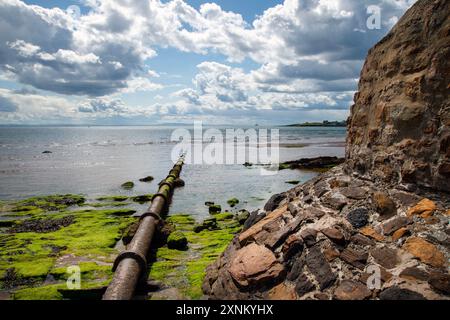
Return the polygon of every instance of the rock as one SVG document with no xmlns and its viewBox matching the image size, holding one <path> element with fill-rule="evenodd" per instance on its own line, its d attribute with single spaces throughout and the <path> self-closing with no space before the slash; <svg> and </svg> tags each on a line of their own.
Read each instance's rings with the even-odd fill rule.
<svg viewBox="0 0 450 320">
<path fill-rule="evenodd" d="M 237 215 L 236 218 L 236 220 L 240 223 L 238 224 L 244 225 L 247 220 L 248 219 L 250 215 L 249 211 L 245 210 L 240 210 Z"/>
<path fill-rule="evenodd" d="M 281 228 L 275 232 L 271 232 L 270 234 L 264 242 L 265 245 L 269 248 L 273 250 L 280 246 L 286 239 L 288 236 L 297 231 L 300 226 L 300 225 L 304 219 L 304 216 L 298 216 L 291 221 L 282 228 Z"/>
<path fill-rule="evenodd" d="M 134 182 L 130 181 L 128 181 L 124 183 L 120 186 L 124 189 L 128 190 L 134 188 Z"/>
<path fill-rule="evenodd" d="M 313 246 L 316 242 L 317 231 L 315 229 L 307 228 L 300 232 L 300 236 L 303 240 L 304 243 L 309 247 Z"/>
<path fill-rule="evenodd" d="M 336 275 L 332 271 L 327 261 L 321 251 L 320 246 L 316 245 L 308 249 L 309 251 L 306 257 L 306 264 L 309 270 L 314 276 L 320 287 L 320 290 L 324 290 L 333 284 L 336 279 Z"/>
<path fill-rule="evenodd" d="M 383 300 L 426 300 L 424 296 L 419 293 L 407 289 L 403 289 L 399 287 L 395 286 L 386 289 L 380 293 L 380 299 Z"/>
<path fill-rule="evenodd" d="M 407 215 L 409 217 L 416 215 L 420 215 L 420 216 L 425 218 L 431 216 L 432 214 L 436 209 L 436 204 L 432 201 L 428 199 L 425 198 L 418 203 L 413 207 L 408 210 Z"/>
<path fill-rule="evenodd" d="M 385 235 L 390 235 L 399 229 L 408 225 L 412 223 L 412 220 L 407 217 L 396 217 L 384 223 L 381 227 Z"/>
<path fill-rule="evenodd" d="M 446 295 L 450 295 L 450 275 L 439 272 L 432 272 L 428 281 L 430 285 L 436 292 L 441 293 Z"/>
<path fill-rule="evenodd" d="M 285 301 L 294 300 L 296 299 L 296 294 L 294 290 L 290 287 L 283 283 L 281 283 L 270 290 L 268 296 L 269 300 L 281 300 Z"/>
<path fill-rule="evenodd" d="M 384 241 L 384 237 L 380 234 L 375 231 L 372 227 L 368 226 L 364 227 L 365 228 L 360 229 L 361 234 L 365 235 L 366 236 L 374 239 L 378 241 Z"/>
<path fill-rule="evenodd" d="M 317 198 L 321 198 L 322 196 L 330 190 L 328 185 L 325 181 L 321 181 L 315 185 L 314 188 L 314 194 Z"/>
<path fill-rule="evenodd" d="M 299 212 L 299 210 L 298 206 L 293 203 L 288 203 L 288 208 L 287 206 L 289 213 L 290 211 L 291 215 L 295 217 Z"/>
<path fill-rule="evenodd" d="M 301 253 L 303 249 L 303 240 L 298 236 L 294 234 L 291 234 L 284 243 L 282 247 L 283 259 L 285 261 L 289 261 L 290 258 Z"/>
<path fill-rule="evenodd" d="M 177 188 L 184 187 L 185 185 L 185 181 L 180 178 L 176 178 L 173 183 L 174 187 Z"/>
<path fill-rule="evenodd" d="M 142 195 L 131 197 L 132 201 L 142 204 L 152 201 L 153 197 L 152 193 L 147 195 Z"/>
<path fill-rule="evenodd" d="M 263 246 L 252 243 L 237 251 L 237 252 L 228 270 L 228 271 L 232 277 L 240 286 L 245 287 L 257 285 L 261 285 L 267 282 L 273 281 L 280 277 L 284 272 L 283 266 L 278 262 L 274 255 L 270 250 Z"/>
<path fill-rule="evenodd" d="M 307 212 L 313 216 L 318 217 L 316 218 L 320 218 L 323 217 L 326 213 L 322 210 L 318 209 L 314 207 L 310 207 L 306 209 Z"/>
<path fill-rule="evenodd" d="M 301 297 L 307 293 L 308 293 L 316 289 L 313 283 L 307 278 L 305 274 L 303 274 L 299 276 L 296 282 L 295 288 L 295 292 L 296 290 L 298 296 Z"/>
<path fill-rule="evenodd" d="M 230 198 L 232 199 L 227 200 L 227 204 L 231 207 L 233 207 L 237 205 L 239 203 L 239 199 L 235 198 Z"/>
<path fill-rule="evenodd" d="M 361 200 L 367 198 L 368 195 L 366 190 L 362 188 L 354 187 L 344 187 L 340 189 L 340 191 L 341 193 L 348 198 L 357 200 Z"/>
<path fill-rule="evenodd" d="M 403 249 L 407 251 L 420 260 L 425 263 L 435 267 L 440 268 L 446 266 L 448 262 L 445 258 L 444 254 L 434 245 L 421 238 L 415 237 L 409 237 L 403 246 Z"/>
<path fill-rule="evenodd" d="M 323 251 L 323 253 L 327 261 L 329 262 L 333 261 L 340 256 L 340 253 L 335 247 L 331 246 L 326 248 Z"/>
<path fill-rule="evenodd" d="M 350 238 L 350 242 L 355 243 L 353 244 L 364 246 L 371 246 L 375 245 L 375 242 L 367 237 L 363 235 L 358 233 Z"/>
<path fill-rule="evenodd" d="M 354 228 L 359 228 L 363 227 L 368 224 L 369 216 L 369 211 L 365 208 L 357 208 L 348 213 L 346 218 Z"/>
<path fill-rule="evenodd" d="M 376 262 L 387 269 L 391 269 L 396 267 L 400 262 L 400 261 L 397 250 L 386 247 L 376 248 L 370 251 L 370 255 L 373 257 Z"/>
<path fill-rule="evenodd" d="M 366 264 L 368 258 L 368 254 L 366 252 L 362 252 L 352 248 L 347 247 L 340 255 L 340 259 L 361 270 L 363 270 Z"/>
<path fill-rule="evenodd" d="M 382 192 L 375 192 L 372 197 L 372 201 L 375 207 L 377 212 L 383 217 L 395 215 L 396 213 L 396 207 L 394 202 L 386 193 Z"/>
<path fill-rule="evenodd" d="M 266 212 L 258 209 L 250 213 L 250 215 L 246 221 L 245 222 L 243 227 L 243 231 L 247 230 L 248 229 L 252 226 L 254 225 L 266 216 Z"/>
<path fill-rule="evenodd" d="M 429 274 L 425 271 L 416 267 L 408 267 L 401 271 L 399 275 L 401 278 L 413 280 L 427 281 L 429 278 Z"/>
<path fill-rule="evenodd" d="M 206 201 L 205 204 L 205 206 L 209 206 L 208 207 L 215 204 L 214 202 L 210 201 Z"/>
<path fill-rule="evenodd" d="M 284 193 L 279 193 L 281 194 L 276 194 L 271 197 L 265 205 L 264 208 L 265 211 L 272 211 L 276 209 L 282 201 L 286 198 L 286 194 Z"/>
<path fill-rule="evenodd" d="M 175 231 L 171 233 L 170 234 L 167 239 L 167 245 L 169 249 L 184 250 L 188 247 L 187 246 L 188 242 L 186 237 L 183 232 L 179 231 Z"/>
<path fill-rule="evenodd" d="M 298 180 L 288 180 L 290 181 L 286 181 L 285 183 L 295 185 L 299 184 L 301 182 Z"/>
<path fill-rule="evenodd" d="M 206 219 L 200 224 L 196 224 L 193 229 L 194 233 L 198 233 L 204 230 L 210 230 L 208 231 L 217 230 L 218 228 L 217 221 L 218 220 L 214 217 Z"/>
<path fill-rule="evenodd" d="M 123 233 L 122 240 L 122 241 L 124 245 L 128 245 L 131 241 L 135 234 L 139 226 L 139 221 L 134 221 L 128 228 L 127 227 Z"/>
<path fill-rule="evenodd" d="M 46 150 L 41 153 L 43 154 L 50 154 L 53 152 Z"/>
<path fill-rule="evenodd" d="M 406 235 L 410 235 L 411 234 L 408 228 L 404 227 L 402 227 L 393 233 L 392 238 L 393 241 L 396 241 Z"/>
<path fill-rule="evenodd" d="M 340 211 L 347 203 L 347 201 L 343 196 L 338 194 L 330 193 L 323 197 L 322 198 L 321 200 L 324 205 L 329 208 Z"/>
<path fill-rule="evenodd" d="M 295 281 L 302 273 L 306 262 L 305 260 L 306 254 L 305 251 L 301 256 L 297 255 L 293 257 L 293 261 L 291 261 L 292 265 L 287 275 L 287 280 L 291 281 Z"/>
<path fill-rule="evenodd" d="M 209 206 L 209 212 L 212 216 L 213 215 L 220 213 L 221 211 L 222 210 L 220 205 L 219 205 L 214 204 Z"/>
<path fill-rule="evenodd" d="M 330 228 L 326 228 L 321 230 L 322 233 L 326 236 L 332 241 L 340 245 L 345 245 L 346 241 L 344 236 L 342 232 L 336 227 L 332 227 Z"/>
<path fill-rule="evenodd" d="M 340 164 L 344 162 L 343 158 L 324 156 L 313 158 L 304 158 L 297 160 L 280 163 L 282 169 L 286 167 L 292 169 L 329 169 Z"/>
<path fill-rule="evenodd" d="M 155 178 L 151 176 L 147 176 L 138 180 L 141 182 L 145 182 L 148 183 L 153 181 L 154 179 Z"/>
<path fill-rule="evenodd" d="M 361 283 L 353 280 L 343 280 L 334 292 L 334 297 L 338 300 L 363 300 L 371 296 L 371 291 L 367 287 Z"/>
</svg>

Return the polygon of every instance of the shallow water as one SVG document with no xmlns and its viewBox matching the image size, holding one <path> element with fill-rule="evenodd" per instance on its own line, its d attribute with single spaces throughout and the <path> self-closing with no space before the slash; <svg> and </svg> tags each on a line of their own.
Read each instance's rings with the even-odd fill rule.
<svg viewBox="0 0 450 320">
<path fill-rule="evenodd" d="M 154 126 L 146 127 L 0 127 L 0 199 L 19 199 L 37 195 L 69 193 L 83 194 L 90 198 L 99 196 L 117 194 L 134 195 L 157 192 L 157 182 L 164 178 L 173 165 L 170 158 L 174 143 L 169 140 L 173 130 L 180 127 Z M 199 218 L 207 217 L 208 213 L 204 201 L 212 201 L 221 204 L 223 209 L 227 209 L 226 200 L 235 196 L 242 201 L 236 208 L 254 209 L 262 206 L 271 195 L 293 187 L 285 181 L 294 180 L 305 181 L 315 176 L 315 172 L 296 170 L 282 170 L 275 175 L 261 176 L 259 167 L 254 166 L 246 169 L 242 164 L 224 165 L 198 165 L 190 164 L 183 167 L 182 177 L 186 182 L 186 187 L 177 189 L 171 208 L 171 212 L 187 212 Z M 285 128 L 280 128 L 280 161 L 286 161 L 306 157 L 344 155 L 345 128 Z M 130 180 L 135 182 L 135 189 L 128 191 L 122 190 L 120 184 Z M 152 183 L 142 183 L 137 180 L 150 174 L 156 178 Z M 215 127 L 221 130 L 230 127 Z M 47 150 L 53 153 L 42 154 Z"/>
</svg>

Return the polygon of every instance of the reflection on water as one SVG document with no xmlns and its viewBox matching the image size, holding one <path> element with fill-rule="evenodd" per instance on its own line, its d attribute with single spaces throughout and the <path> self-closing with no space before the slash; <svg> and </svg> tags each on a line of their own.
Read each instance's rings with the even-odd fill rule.
<svg viewBox="0 0 450 320">
<path fill-rule="evenodd" d="M 80 193 L 92 198 L 100 195 L 115 194 L 128 194 L 132 195 L 156 192 L 157 182 L 163 179 L 173 165 L 170 160 L 172 149 L 175 143 L 169 140 L 174 127 L 146 127 L 0 127 L 0 199 L 17 199 L 37 195 L 60 193 Z M 273 176 L 261 176 L 259 168 L 255 167 L 247 168 L 240 164 L 231 165 L 185 165 L 181 177 L 187 182 L 185 187 L 177 190 L 172 205 L 171 212 L 187 212 L 202 217 L 208 215 L 207 209 L 204 205 L 204 201 L 214 201 L 226 208 L 226 200 L 232 197 L 237 197 L 242 201 L 237 208 L 253 209 L 262 206 L 271 194 L 287 190 L 293 186 L 284 182 L 291 180 L 305 181 L 315 176 L 314 172 L 284 170 Z M 345 128 L 289 128 L 280 128 L 280 160 L 284 161 L 307 157 L 331 155 L 343 156 L 344 152 Z M 120 185 L 129 180 L 135 181 L 136 187 L 130 191 L 121 190 Z M 150 174 L 156 178 L 151 184 L 142 183 L 137 180 Z M 227 127 L 216 127 L 222 130 Z M 43 151 L 52 151 L 44 154 Z"/>
</svg>

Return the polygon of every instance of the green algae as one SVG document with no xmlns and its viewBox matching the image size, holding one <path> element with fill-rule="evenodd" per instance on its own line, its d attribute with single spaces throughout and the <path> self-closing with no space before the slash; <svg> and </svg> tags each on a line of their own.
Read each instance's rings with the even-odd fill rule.
<svg viewBox="0 0 450 320">
<path fill-rule="evenodd" d="M 171 250 L 167 246 L 157 249 L 155 256 L 155 261 L 151 264 L 149 276 L 152 279 L 158 280 L 169 286 L 176 287 L 186 298 L 195 299 L 199 299 L 202 295 L 201 285 L 205 274 L 205 270 L 208 265 L 214 262 L 217 258 L 225 249 L 233 238 L 235 234 L 241 230 L 241 227 L 235 219 L 229 219 L 231 213 L 224 213 L 227 219 L 217 219 L 218 230 L 204 230 L 197 233 L 193 231 L 195 223 L 195 219 L 191 216 L 185 214 L 169 216 L 167 221 L 175 226 L 176 230 L 181 231 L 187 239 L 190 244 L 187 251 Z"/>
<path fill-rule="evenodd" d="M 114 196 L 103 196 L 96 199 L 96 200 L 101 201 L 107 201 L 122 202 L 127 200 L 130 198 L 127 196 L 120 195 L 116 195 Z"/>
<path fill-rule="evenodd" d="M 120 186 L 124 189 L 128 190 L 134 188 L 134 182 L 130 181 L 128 181 L 124 183 Z"/>
<path fill-rule="evenodd" d="M 142 204 L 152 201 L 153 195 L 154 194 L 148 194 L 144 195 L 140 195 L 132 197 L 132 201 Z"/>
<path fill-rule="evenodd" d="M 98 286 L 99 279 L 103 281 L 109 280 L 112 275 L 111 269 L 112 263 L 119 250 L 115 248 L 117 241 L 122 238 L 123 232 L 137 219 L 131 216 L 136 210 L 124 209 L 91 209 L 79 210 L 73 209 L 85 205 L 85 198 L 73 197 L 61 196 L 37 197 L 16 202 L 2 202 L 0 210 L 1 215 L 23 217 L 28 219 L 12 220 L 14 228 L 1 228 L 0 233 L 0 289 L 12 285 L 15 299 L 62 299 L 61 293 L 57 292 L 59 288 L 66 289 L 65 281 L 67 278 L 66 267 L 70 265 L 80 266 L 82 286 Z M 58 229 L 32 229 L 35 222 L 55 221 L 73 216 L 71 224 L 62 226 Z M 49 275 L 58 283 L 49 285 L 45 284 Z M 8 273 L 14 275 L 13 279 L 6 279 Z M 27 221 L 27 228 L 20 229 Z M 27 232 L 13 232 L 15 229 Z"/>
<path fill-rule="evenodd" d="M 232 198 L 228 200 L 227 199 L 227 204 L 231 207 L 233 207 L 237 205 L 239 203 L 239 199 L 238 199 L 234 197 Z"/>
</svg>

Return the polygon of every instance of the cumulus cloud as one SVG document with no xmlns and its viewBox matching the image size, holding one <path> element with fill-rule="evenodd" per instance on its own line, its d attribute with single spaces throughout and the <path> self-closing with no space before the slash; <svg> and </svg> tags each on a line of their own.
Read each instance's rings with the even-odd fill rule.
<svg viewBox="0 0 450 320">
<path fill-rule="evenodd" d="M 351 103 L 351 96 L 356 87 L 360 69 L 368 49 L 383 37 L 414 0 L 288 0 L 265 11 L 251 23 L 246 22 L 240 14 L 226 11 L 214 3 L 204 3 L 197 10 L 182 0 L 84 0 L 88 13 L 76 17 L 59 8 L 48 9 L 30 5 L 18 0 L 5 0 L 0 2 L 0 77 L 39 89 L 65 95 L 90 97 L 72 110 L 84 114 L 136 112 L 118 102 L 116 95 L 160 90 L 164 86 L 156 82 L 160 74 L 147 68 L 144 62 L 156 56 L 159 48 L 175 48 L 181 51 L 201 54 L 218 53 L 224 55 L 229 63 L 240 63 L 249 58 L 259 66 L 250 71 L 211 61 L 198 64 L 198 71 L 192 80 L 192 88 L 185 88 L 171 95 L 178 101 L 145 107 L 147 113 L 166 114 L 205 114 L 257 112 L 257 110 L 291 110 L 295 108 L 315 110 L 319 108 L 342 111 Z M 369 30 L 366 26 L 368 5 L 378 5 L 381 10 L 381 29 Z M 27 94 L 36 100 L 37 94 Z"/>
<path fill-rule="evenodd" d="M 0 112 L 14 112 L 18 110 L 18 106 L 7 98 L 2 96 L 0 96 Z"/>
</svg>

